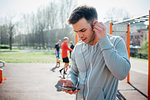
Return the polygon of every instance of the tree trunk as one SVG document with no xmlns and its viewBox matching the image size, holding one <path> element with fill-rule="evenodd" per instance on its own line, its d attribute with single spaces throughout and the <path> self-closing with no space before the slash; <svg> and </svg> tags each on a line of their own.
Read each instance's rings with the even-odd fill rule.
<svg viewBox="0 0 150 100">
<path fill-rule="evenodd" d="M 9 43 L 10 50 L 12 50 L 12 32 L 10 32 Z"/>
</svg>

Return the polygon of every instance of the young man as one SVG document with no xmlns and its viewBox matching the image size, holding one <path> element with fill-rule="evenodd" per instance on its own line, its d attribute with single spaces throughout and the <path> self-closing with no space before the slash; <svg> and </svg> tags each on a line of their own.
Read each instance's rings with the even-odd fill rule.
<svg viewBox="0 0 150 100">
<path fill-rule="evenodd" d="M 70 73 L 70 80 L 61 79 L 60 81 L 64 83 L 62 84 L 65 86 L 73 87 L 77 86 L 81 90 L 70 91 L 66 90 L 62 90 L 70 94 L 72 94 L 77 93 L 76 98 L 76 100 L 116 100 L 116 95 L 118 84 L 118 80 L 122 80 L 125 79 L 130 69 L 130 63 L 128 59 L 127 50 L 124 41 L 119 36 L 115 36 L 107 35 L 106 30 L 106 28 L 102 22 L 98 22 L 97 19 L 97 13 L 95 8 L 87 6 L 80 6 L 75 9 L 74 9 L 69 18 L 69 23 L 72 24 L 74 30 L 82 41 L 77 43 L 72 53 L 72 65 Z"/>
<path fill-rule="evenodd" d="M 68 53 L 67 52 L 68 50 L 72 52 L 72 49 L 69 48 L 67 42 L 68 44 L 69 38 L 68 37 L 64 37 L 64 41 L 61 45 L 62 53 L 62 57 L 63 61 L 65 64 L 64 63 L 64 68 L 63 68 L 59 70 L 61 74 L 62 70 L 64 70 L 63 76 L 65 73 L 66 75 L 67 68 L 68 70 L 69 62 Z"/>
<path fill-rule="evenodd" d="M 56 67 L 58 65 L 59 68 L 60 66 L 60 61 L 59 57 L 60 51 L 60 46 L 61 40 L 60 40 L 55 44 L 55 48 L 56 60 Z"/>
</svg>

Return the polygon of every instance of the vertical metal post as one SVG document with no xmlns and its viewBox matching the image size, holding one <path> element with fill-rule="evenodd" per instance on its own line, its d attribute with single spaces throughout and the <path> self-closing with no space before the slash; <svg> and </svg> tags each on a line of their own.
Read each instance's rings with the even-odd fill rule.
<svg viewBox="0 0 150 100">
<path fill-rule="evenodd" d="M 130 60 L 130 25 L 128 23 L 127 28 L 127 46 L 128 56 Z M 130 73 L 129 71 L 127 78 L 127 83 L 131 82 L 130 81 Z"/>
<path fill-rule="evenodd" d="M 0 82 L 1 84 L 3 79 L 2 74 L 2 69 L 0 67 Z"/>
<path fill-rule="evenodd" d="M 78 41 L 78 37 L 76 32 L 75 34 L 75 43 L 76 45 Z"/>
<path fill-rule="evenodd" d="M 112 35 L 112 22 L 110 22 L 110 35 Z"/>
<path fill-rule="evenodd" d="M 148 96 L 147 100 L 150 100 L 150 9 L 149 12 L 149 33 L 148 38 L 149 36 L 148 40 L 149 38 L 148 42 L 149 41 L 148 54 Z"/>
</svg>

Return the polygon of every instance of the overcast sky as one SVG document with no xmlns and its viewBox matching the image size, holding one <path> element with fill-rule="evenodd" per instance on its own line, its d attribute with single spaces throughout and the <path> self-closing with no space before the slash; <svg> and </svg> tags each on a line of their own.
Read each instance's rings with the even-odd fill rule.
<svg viewBox="0 0 150 100">
<path fill-rule="evenodd" d="M 109 9 L 114 8 L 125 9 L 130 15 L 135 16 L 139 16 L 144 15 L 149 13 L 150 7 L 150 0 L 78 0 L 78 3 L 81 4 L 86 4 L 94 6 L 97 10 L 99 15 L 101 18 L 100 20 L 104 18 L 105 15 L 106 17 L 106 13 Z M 3 17 L 7 15 L 17 15 L 25 13 L 29 13 L 33 11 L 36 11 L 38 7 L 42 6 L 46 6 L 46 4 L 51 0 L 0 0 L 0 17 L 3 16 Z M 60 0 L 56 0 L 58 1 Z"/>
<path fill-rule="evenodd" d="M 89 4 L 96 7 L 97 10 L 100 17 L 104 18 L 105 15 L 106 17 L 106 13 L 109 9 L 113 8 L 117 8 L 126 10 L 131 16 L 136 17 L 134 16 L 139 16 L 144 15 L 149 13 L 150 7 L 150 0 L 80 0 L 78 1 L 82 4 Z"/>
</svg>

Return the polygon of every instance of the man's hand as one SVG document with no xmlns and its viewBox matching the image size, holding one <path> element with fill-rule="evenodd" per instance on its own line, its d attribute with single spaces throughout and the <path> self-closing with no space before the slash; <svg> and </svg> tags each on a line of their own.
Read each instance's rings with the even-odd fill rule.
<svg viewBox="0 0 150 100">
<path fill-rule="evenodd" d="M 93 29 L 94 33 L 95 31 L 96 39 L 98 39 L 99 40 L 104 37 L 107 36 L 106 29 L 105 25 L 101 22 L 99 22 L 95 20 L 93 24 L 94 24 Z"/>
<path fill-rule="evenodd" d="M 70 80 L 60 79 L 60 82 L 64 83 L 63 84 L 63 86 L 67 86 L 72 87 L 74 86 L 72 82 Z M 79 90 L 72 91 L 68 90 L 61 89 L 63 90 L 61 91 L 63 91 L 70 94 L 76 94 Z"/>
</svg>

